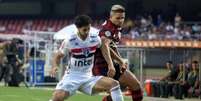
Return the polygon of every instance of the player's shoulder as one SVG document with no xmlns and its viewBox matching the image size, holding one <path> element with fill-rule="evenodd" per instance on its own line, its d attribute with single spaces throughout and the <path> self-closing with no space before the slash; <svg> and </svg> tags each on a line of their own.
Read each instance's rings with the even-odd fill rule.
<svg viewBox="0 0 201 101">
<path fill-rule="evenodd" d="M 90 38 L 95 39 L 95 38 L 99 38 L 99 37 L 98 33 L 90 33 L 89 36 Z"/>
<path fill-rule="evenodd" d="M 72 42 L 76 40 L 77 38 L 76 34 L 73 34 L 72 36 L 71 34 L 68 40 L 70 42 Z"/>
<path fill-rule="evenodd" d="M 99 36 L 111 37 L 112 35 L 112 31 L 108 29 L 101 29 L 99 33 Z"/>
<path fill-rule="evenodd" d="M 100 38 L 98 34 L 96 33 L 90 33 L 89 35 L 90 39 L 90 43 L 96 43 L 100 41 Z"/>
</svg>

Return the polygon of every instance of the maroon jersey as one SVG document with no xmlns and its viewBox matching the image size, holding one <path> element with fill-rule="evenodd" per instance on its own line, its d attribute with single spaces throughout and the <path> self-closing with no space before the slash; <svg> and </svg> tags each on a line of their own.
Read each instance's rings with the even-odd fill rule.
<svg viewBox="0 0 201 101">
<path fill-rule="evenodd" d="M 101 30 L 99 32 L 99 36 L 102 37 L 103 37 L 103 36 L 108 38 L 111 39 L 113 43 L 119 42 L 121 36 L 120 33 L 121 35 L 120 31 L 120 27 L 119 27 L 115 25 L 109 20 L 105 22 L 102 26 Z M 107 63 L 104 58 L 102 54 L 100 49 L 97 49 L 95 54 L 95 58 L 93 70 L 93 74 L 96 75 L 105 75 L 105 76 L 107 75 L 108 67 Z M 114 45 L 110 45 L 110 46 L 112 49 Z"/>
</svg>

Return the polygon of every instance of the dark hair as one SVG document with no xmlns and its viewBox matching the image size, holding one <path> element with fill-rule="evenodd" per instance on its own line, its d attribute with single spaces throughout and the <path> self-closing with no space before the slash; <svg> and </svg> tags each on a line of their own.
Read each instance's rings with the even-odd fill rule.
<svg viewBox="0 0 201 101">
<path fill-rule="evenodd" d="M 76 17 L 74 23 L 76 26 L 78 28 L 89 25 L 89 23 L 90 25 L 92 21 L 90 17 L 86 15 L 80 15 Z"/>
<path fill-rule="evenodd" d="M 171 61 L 167 61 L 167 63 L 172 64 L 174 63 Z"/>
<path fill-rule="evenodd" d="M 195 60 L 191 63 L 198 64 L 198 61 Z"/>
</svg>

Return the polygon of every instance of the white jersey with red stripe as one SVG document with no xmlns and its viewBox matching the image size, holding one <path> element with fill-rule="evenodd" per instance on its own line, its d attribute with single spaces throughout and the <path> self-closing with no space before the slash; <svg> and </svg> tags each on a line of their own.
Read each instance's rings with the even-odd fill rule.
<svg viewBox="0 0 201 101">
<path fill-rule="evenodd" d="M 79 74 L 88 76 L 92 76 L 92 68 L 94 64 L 94 54 L 97 48 L 99 48 L 101 45 L 101 41 L 99 36 L 95 33 L 96 34 L 89 33 L 88 37 L 84 40 L 80 39 L 80 37 L 76 34 L 71 35 L 70 38 L 64 40 L 59 49 L 59 51 L 63 53 L 64 54 L 68 54 L 70 55 L 69 64 L 69 73 L 71 74 L 75 73 L 75 74 L 79 73 Z"/>
</svg>

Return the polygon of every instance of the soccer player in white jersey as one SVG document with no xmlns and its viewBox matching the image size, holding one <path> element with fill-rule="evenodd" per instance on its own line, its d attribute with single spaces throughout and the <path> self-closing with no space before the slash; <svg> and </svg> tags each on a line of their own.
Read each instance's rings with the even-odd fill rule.
<svg viewBox="0 0 201 101">
<path fill-rule="evenodd" d="M 53 76 L 55 75 L 58 68 L 59 62 L 61 58 L 68 54 L 70 55 L 69 64 L 69 72 L 64 75 L 62 79 L 57 85 L 55 90 L 53 94 L 52 101 L 63 101 L 67 98 L 75 94 L 76 91 L 78 90 L 86 94 L 91 95 L 92 95 L 99 92 L 105 91 L 110 92 L 112 97 L 113 101 L 123 101 L 123 98 L 118 81 L 112 79 L 107 77 L 99 76 L 93 76 L 92 74 L 92 70 L 94 59 L 94 54 L 96 50 L 96 48 L 101 48 L 101 41 L 99 36 L 95 33 L 89 33 L 90 28 L 91 24 L 91 18 L 85 15 L 80 15 L 75 18 L 75 23 L 77 30 L 74 34 L 71 34 L 71 37 L 63 41 L 62 45 L 58 51 L 55 55 L 53 61 L 53 66 L 51 70 L 51 75 Z"/>
</svg>

